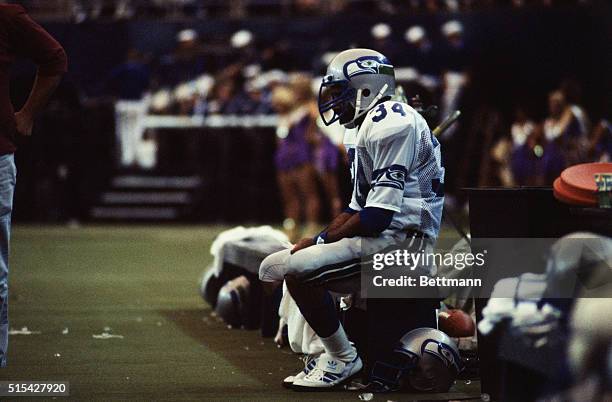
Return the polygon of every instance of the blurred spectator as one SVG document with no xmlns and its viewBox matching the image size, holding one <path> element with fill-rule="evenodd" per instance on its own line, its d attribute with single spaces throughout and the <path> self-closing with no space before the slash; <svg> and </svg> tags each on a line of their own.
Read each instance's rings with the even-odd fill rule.
<svg viewBox="0 0 612 402">
<path fill-rule="evenodd" d="M 110 74 L 109 85 L 109 90 L 111 94 L 120 99 L 127 100 L 140 100 L 143 96 L 150 88 L 151 78 L 150 70 L 141 53 L 136 49 L 128 49 L 126 61 L 113 69 Z"/>
<path fill-rule="evenodd" d="M 491 158 L 495 165 L 497 183 L 495 184 L 505 187 L 512 187 L 515 183 L 510 164 L 511 164 L 512 148 L 512 141 L 506 135 L 496 142 L 491 151 Z"/>
<path fill-rule="evenodd" d="M 179 32 L 176 37 L 177 45 L 175 49 L 172 53 L 162 56 L 159 63 L 159 70 L 156 77 L 156 87 L 173 87 L 179 84 L 193 80 L 205 72 L 214 70 L 212 63 L 207 60 L 200 44 L 197 32 L 192 29 L 186 29 Z"/>
<path fill-rule="evenodd" d="M 137 156 L 138 149 L 141 143 L 145 129 L 144 125 L 144 121 L 147 111 L 147 100 L 118 100 L 115 104 L 115 122 L 117 141 L 119 145 L 119 163 L 121 167 L 135 167 L 140 165 Z"/>
<path fill-rule="evenodd" d="M 549 95 L 549 116 L 544 123 L 544 133 L 547 144 L 544 155 L 547 162 L 547 183 L 551 183 L 560 173 L 564 168 L 581 162 L 586 160 L 587 143 L 586 134 L 579 120 L 574 113 L 575 108 L 567 102 L 566 97 L 562 91 L 558 90 L 553 92 Z"/>
<path fill-rule="evenodd" d="M 515 158 L 517 175 L 522 185 L 530 179 L 523 177 L 529 173 L 523 171 L 521 164 L 527 164 L 531 163 L 531 156 L 534 152 L 535 145 L 529 147 L 525 146 L 526 142 L 534 133 L 536 126 L 528 117 L 525 111 L 522 107 L 517 107 L 515 114 L 515 119 L 511 126 L 510 135 L 506 135 L 496 142 L 491 151 L 491 156 L 496 165 L 497 179 L 500 185 L 507 187 L 511 187 L 517 184 L 512 170 L 512 159 Z M 535 152 L 539 152 L 539 147 Z"/>
<path fill-rule="evenodd" d="M 245 83 L 243 91 L 234 98 L 232 102 L 233 106 L 231 112 L 243 115 L 251 114 L 252 115 L 269 114 L 273 113 L 272 105 L 270 103 L 266 89 L 266 86 L 263 80 L 253 79 Z"/>
<path fill-rule="evenodd" d="M 320 205 L 316 185 L 316 173 L 312 161 L 312 151 L 308 141 L 312 129 L 314 125 L 307 105 L 296 103 L 295 93 L 289 86 L 277 86 L 272 92 L 272 105 L 279 115 L 279 124 L 277 130 L 278 144 L 275 156 L 278 183 L 280 188 L 284 206 L 285 218 L 283 226 L 291 241 L 295 241 L 301 237 L 307 235 L 314 236 L 317 232 L 317 220 L 319 216 Z M 304 215 L 306 222 L 305 233 L 301 233 L 299 225 L 302 209 L 300 205 L 304 205 Z"/>
<path fill-rule="evenodd" d="M 467 65 L 465 46 L 463 38 L 463 25 L 458 21 L 452 20 L 447 22 L 442 26 L 441 30 L 446 40 L 446 44 L 444 50 L 444 73 L 442 78 L 443 82 L 443 92 L 441 102 L 441 119 L 444 119 L 457 109 L 461 95 L 468 82 Z M 457 129 L 458 125 L 457 123 L 443 134 L 443 138 L 450 138 Z"/>
<path fill-rule="evenodd" d="M 544 130 L 547 141 L 553 141 L 567 137 L 580 137 L 586 134 L 582 125 L 574 113 L 574 107 L 568 103 L 565 95 L 562 91 L 558 90 L 550 93 L 548 99 L 549 115 L 544 124 Z"/>
<path fill-rule="evenodd" d="M 439 73 L 440 75 L 439 63 L 435 55 L 432 43 L 425 30 L 422 26 L 416 25 L 406 30 L 404 37 L 409 45 L 409 51 L 404 53 L 409 57 L 404 64 L 416 68 L 425 86 L 431 89 L 439 84 Z"/>
<path fill-rule="evenodd" d="M 465 194 L 459 191 L 460 188 L 478 185 L 477 172 L 483 165 L 479 167 L 483 156 L 488 159 L 488 152 L 493 144 L 485 145 L 496 137 L 498 122 L 497 111 L 491 110 L 487 107 L 476 108 L 477 100 L 472 97 L 468 86 L 469 82 L 468 61 L 463 32 L 463 26 L 458 20 L 451 20 L 442 25 L 441 30 L 444 40 L 439 45 L 439 52 L 440 56 L 438 66 L 441 70 L 439 92 L 440 91 L 438 120 L 443 121 L 455 111 L 461 109 L 462 114 L 461 119 L 440 135 L 439 139 L 444 150 L 443 155 L 443 162 L 446 167 L 445 186 L 445 203 L 460 208 L 465 201 Z"/>
<path fill-rule="evenodd" d="M 153 94 L 151 98 L 150 105 L 150 112 L 154 114 L 166 114 L 171 112 L 171 108 L 173 100 L 171 91 L 167 89 L 161 89 Z"/>
<path fill-rule="evenodd" d="M 511 164 L 512 172 L 513 184 L 521 186 L 541 186 L 547 184 L 547 161 L 543 158 L 545 142 L 542 129 L 538 127 L 532 131 L 523 144 L 517 147 L 512 154 Z"/>
<path fill-rule="evenodd" d="M 198 0 L 22 0 L 18 1 L 40 17 L 63 17 L 81 23 L 87 20 L 123 19 L 156 17 L 172 20 L 190 18 L 200 18 L 212 15 L 226 17 L 237 20 L 263 15 L 288 16 L 314 16 L 336 14 L 342 12 L 361 14 L 383 13 L 392 14 L 404 12 L 412 15 L 425 12 L 434 14 L 492 8 L 503 8 L 509 5 L 518 8 L 526 6 L 543 6 L 547 7 L 572 4 L 592 4 L 593 0 L 538 0 L 534 1 L 516 0 L 364 0 L 277 0 L 273 1 L 251 0 L 206 1 Z"/>
<path fill-rule="evenodd" d="M 517 107 L 515 114 L 515 119 L 511 127 L 512 148 L 515 149 L 523 145 L 530 136 L 534 131 L 536 127 L 534 122 L 529 119 L 525 111 L 522 107 Z"/>
<path fill-rule="evenodd" d="M 144 129 L 144 121 L 148 107 L 148 100 L 144 97 L 150 86 L 150 72 L 140 53 L 135 49 L 130 49 L 127 54 L 126 61 L 113 69 L 110 74 L 109 85 L 110 92 L 118 99 L 115 104 L 116 133 L 119 152 L 119 163 L 121 167 L 133 167 L 143 165 L 139 162 L 138 150 L 142 143 Z"/>
<path fill-rule="evenodd" d="M 387 23 L 379 23 L 372 26 L 371 30 L 372 42 L 370 47 L 386 56 L 391 63 L 395 63 L 399 56 L 399 50 L 392 37 L 392 29 Z"/>
<path fill-rule="evenodd" d="M 291 82 L 291 87 L 295 95 L 296 102 L 307 110 L 311 124 L 307 132 L 308 136 L 308 141 L 312 148 L 314 166 L 322 183 L 328 201 L 331 208 L 330 215 L 335 216 L 339 215 L 342 210 L 342 201 L 340 195 L 337 173 L 339 154 L 339 149 L 323 131 L 319 129 L 316 123 L 320 117 L 317 103 L 312 88 L 312 83 L 310 78 L 304 75 L 296 75 Z"/>
<path fill-rule="evenodd" d="M 537 127 L 527 119 L 522 111 L 517 111 L 517 120 L 512 128 L 512 135 L 515 149 L 512 159 L 512 170 L 517 185 L 550 185 L 558 177 L 562 170 L 568 166 L 586 161 L 588 149 L 587 139 L 579 120 L 576 116 L 574 109 L 567 101 L 563 92 L 558 90 L 550 93 L 548 100 L 549 115 L 545 120 L 541 128 Z"/>
<path fill-rule="evenodd" d="M 581 136 L 585 135 L 590 131 L 591 127 L 590 121 L 588 115 L 581 105 L 581 97 L 582 91 L 579 83 L 572 79 L 567 79 L 562 82 L 560 89 L 569 105 L 573 115 L 579 126 Z"/>
<path fill-rule="evenodd" d="M 71 9 L 72 19 L 75 23 L 82 23 L 86 21 L 88 17 L 96 19 L 100 16 L 102 3 L 100 0 L 92 0 L 86 3 L 78 0 L 73 0 L 71 5 Z"/>
<path fill-rule="evenodd" d="M 239 30 L 230 37 L 230 45 L 232 50 L 232 54 L 230 64 L 240 64 L 241 67 L 252 64 L 259 64 L 259 58 L 255 43 L 253 34 L 247 30 Z"/>
<path fill-rule="evenodd" d="M 263 49 L 260 61 L 262 68 L 266 70 L 280 69 L 284 71 L 288 71 L 298 69 L 300 68 L 295 57 L 295 52 L 299 52 L 301 50 L 293 48 L 290 39 L 282 38 L 274 41 Z"/>
<path fill-rule="evenodd" d="M 229 112 L 230 106 L 231 103 L 236 91 L 234 81 L 230 79 L 224 79 L 215 83 L 212 89 L 211 94 L 208 100 L 206 110 L 206 114 L 224 114 Z"/>
<path fill-rule="evenodd" d="M 230 45 L 232 49 L 232 55 L 230 63 L 240 70 L 249 66 L 258 66 L 262 70 L 267 70 L 280 69 L 286 71 L 295 69 L 289 41 L 281 38 L 277 40 L 257 43 L 256 39 L 250 31 L 246 30 L 239 30 L 232 35 L 230 39 Z"/>
<path fill-rule="evenodd" d="M 459 0 L 444 0 L 444 4 L 446 11 L 451 13 L 455 13 L 460 11 L 460 4 Z"/>
<path fill-rule="evenodd" d="M 193 81 L 191 82 L 183 83 L 177 86 L 174 91 L 173 95 L 176 103 L 177 109 L 175 113 L 179 115 L 192 115 L 193 113 L 196 101 L 196 89 Z"/>
<path fill-rule="evenodd" d="M 135 9 L 133 3 L 132 5 L 132 0 L 118 0 L 116 4 L 116 10 L 115 8 L 114 18 L 119 20 L 124 19 L 128 19 L 132 18 L 135 14 Z"/>
<path fill-rule="evenodd" d="M 590 137 L 587 152 L 589 160 L 599 162 L 612 162 L 612 126 L 609 120 L 603 119 L 594 127 Z"/>
</svg>

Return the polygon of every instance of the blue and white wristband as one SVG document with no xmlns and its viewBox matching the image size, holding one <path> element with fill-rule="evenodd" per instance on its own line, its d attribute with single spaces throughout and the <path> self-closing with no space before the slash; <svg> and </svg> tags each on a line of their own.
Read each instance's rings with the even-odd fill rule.
<svg viewBox="0 0 612 402">
<path fill-rule="evenodd" d="M 327 235 L 328 235 L 327 231 L 323 231 L 320 233 L 313 239 L 315 244 L 317 245 L 321 244 L 325 244 L 327 241 Z"/>
</svg>

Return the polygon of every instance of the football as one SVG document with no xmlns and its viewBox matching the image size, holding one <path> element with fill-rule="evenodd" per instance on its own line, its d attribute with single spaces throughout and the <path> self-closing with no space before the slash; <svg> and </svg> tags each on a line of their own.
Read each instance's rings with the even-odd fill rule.
<svg viewBox="0 0 612 402">
<path fill-rule="evenodd" d="M 439 329 L 451 337 L 456 338 L 473 336 L 475 329 L 475 324 L 470 315 L 459 309 L 454 309 L 440 312 L 438 316 Z"/>
</svg>

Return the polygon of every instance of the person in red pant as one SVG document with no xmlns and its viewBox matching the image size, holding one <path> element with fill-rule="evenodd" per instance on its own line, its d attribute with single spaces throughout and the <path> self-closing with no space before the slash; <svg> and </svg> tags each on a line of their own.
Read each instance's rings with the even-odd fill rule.
<svg viewBox="0 0 612 402">
<path fill-rule="evenodd" d="M 0 367 L 6 367 L 8 340 L 8 260 L 11 216 L 16 175 L 14 156 L 16 150 L 15 139 L 17 134 L 27 136 L 31 135 L 34 119 L 44 106 L 60 82 L 62 74 L 67 71 L 67 59 L 65 51 L 59 43 L 39 25 L 29 17 L 23 7 L 18 5 L 0 4 Z M 28 58 L 38 65 L 37 75 L 31 92 L 26 102 L 20 110 L 15 112 L 9 96 L 9 73 L 11 65 L 18 58 Z"/>
</svg>

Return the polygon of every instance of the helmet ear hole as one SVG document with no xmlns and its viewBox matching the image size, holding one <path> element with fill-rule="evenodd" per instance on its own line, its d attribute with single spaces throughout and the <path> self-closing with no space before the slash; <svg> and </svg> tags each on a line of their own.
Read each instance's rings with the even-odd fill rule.
<svg viewBox="0 0 612 402">
<path fill-rule="evenodd" d="M 366 88 L 367 89 L 363 89 L 362 94 L 365 98 L 366 97 L 370 96 L 371 92 L 370 90 Z"/>
</svg>

